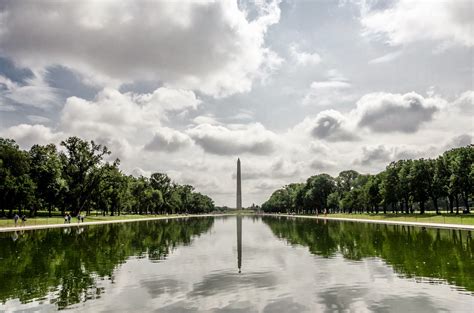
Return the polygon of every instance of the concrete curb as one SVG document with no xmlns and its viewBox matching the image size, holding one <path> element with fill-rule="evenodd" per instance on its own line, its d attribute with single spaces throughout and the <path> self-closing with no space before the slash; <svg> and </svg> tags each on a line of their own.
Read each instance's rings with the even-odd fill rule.
<svg viewBox="0 0 474 313">
<path fill-rule="evenodd" d="M 21 231 L 30 230 L 44 229 L 57 228 L 80 227 L 85 226 L 98 225 L 118 223 L 149 221 L 169 219 L 179 219 L 193 217 L 208 217 L 229 216 L 235 214 L 203 214 L 201 215 L 189 215 L 167 216 L 162 216 L 146 218 L 131 219 L 115 220 L 105 221 L 89 222 L 85 222 L 81 223 L 73 222 L 65 224 L 52 224 L 34 225 L 26 226 L 8 227 L 0 228 L 0 233 L 3 232 Z"/>
<path fill-rule="evenodd" d="M 0 233 L 5 232 L 20 231 L 41 229 L 60 228 L 77 227 L 108 224 L 132 222 L 149 221 L 169 219 L 179 219 L 193 217 L 209 217 L 230 216 L 237 215 L 232 213 L 228 213 L 224 214 L 214 214 L 192 215 L 166 216 L 162 216 L 146 218 L 117 220 L 103 221 L 77 223 L 73 222 L 69 224 L 51 224 L 10 227 L 0 228 Z M 327 217 L 321 216 L 299 215 L 277 214 L 256 214 L 256 216 L 266 216 L 308 218 L 312 219 L 357 222 L 395 225 L 418 226 L 434 228 L 451 229 L 470 230 L 474 230 L 474 225 L 450 224 L 416 222 L 394 221 L 381 220 L 363 219 L 349 218 Z M 242 214 L 245 215 L 254 215 L 252 214 Z"/>
<path fill-rule="evenodd" d="M 288 217 L 307 218 L 323 220 L 347 221 L 352 222 L 374 223 L 381 224 L 398 225 L 415 226 L 420 226 L 434 228 L 452 229 L 469 230 L 474 230 L 474 225 L 451 224 L 437 223 L 412 222 L 404 221 L 398 221 L 376 220 L 368 219 L 346 218 L 331 217 L 317 216 L 299 215 L 277 214 L 260 214 L 266 216 L 279 216 Z"/>
</svg>

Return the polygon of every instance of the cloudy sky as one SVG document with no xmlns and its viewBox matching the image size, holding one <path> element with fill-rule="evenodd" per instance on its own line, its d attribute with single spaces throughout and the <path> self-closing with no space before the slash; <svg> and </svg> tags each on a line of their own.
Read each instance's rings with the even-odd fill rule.
<svg viewBox="0 0 474 313">
<path fill-rule="evenodd" d="M 322 172 L 334 175 L 345 169 L 354 169 L 364 173 L 377 173 L 392 159 L 433 157 L 447 149 L 471 143 L 474 129 L 474 45 L 473 4 L 471 0 L 421 1 L 402 0 L 226 1 L 14 1 L 0 0 L 0 136 L 15 139 L 25 150 L 35 143 L 57 143 L 71 135 L 94 140 L 108 146 L 121 161 L 122 171 L 135 175 L 148 175 L 153 172 L 166 172 L 177 182 L 191 184 L 214 199 L 218 205 L 235 206 L 235 168 L 237 156 L 242 160 L 243 204 L 261 203 L 277 188 Z"/>
</svg>

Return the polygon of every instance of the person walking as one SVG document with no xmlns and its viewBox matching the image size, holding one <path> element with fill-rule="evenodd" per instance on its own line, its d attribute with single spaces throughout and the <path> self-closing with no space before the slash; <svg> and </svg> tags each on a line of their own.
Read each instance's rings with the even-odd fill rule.
<svg viewBox="0 0 474 313">
<path fill-rule="evenodd" d="M 19 215 L 17 214 L 15 214 L 13 220 L 14 218 L 14 223 L 16 228 L 18 223 L 19 217 Z"/>
<path fill-rule="evenodd" d="M 21 225 L 24 226 L 25 226 L 26 222 L 27 218 L 26 220 L 26 216 L 24 213 L 21 218 Z"/>
</svg>

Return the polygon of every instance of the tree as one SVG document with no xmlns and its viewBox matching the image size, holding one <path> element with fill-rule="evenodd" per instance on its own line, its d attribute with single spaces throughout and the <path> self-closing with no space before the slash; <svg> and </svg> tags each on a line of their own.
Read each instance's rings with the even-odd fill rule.
<svg viewBox="0 0 474 313">
<path fill-rule="evenodd" d="M 351 170 L 347 170 L 339 173 L 338 177 L 335 179 L 337 187 L 341 194 L 344 192 L 348 192 L 353 188 L 355 183 L 357 179 L 360 175 L 357 171 Z"/>
<path fill-rule="evenodd" d="M 412 189 L 414 200 L 419 202 L 420 208 L 420 214 L 425 214 L 425 203 L 429 197 L 429 190 L 430 174 L 428 164 L 423 158 L 419 160 L 414 160 L 411 167 L 410 174 L 411 179 Z"/>
<path fill-rule="evenodd" d="M 368 202 L 372 209 L 377 213 L 379 212 L 379 206 L 382 200 L 381 191 L 381 175 L 379 174 L 380 175 L 371 176 L 366 186 L 367 190 L 368 200 Z"/>
<path fill-rule="evenodd" d="M 14 140 L 0 138 L 0 185 L 2 213 L 5 217 L 5 207 L 9 210 L 8 215 L 12 216 L 14 209 L 18 209 L 21 216 L 23 208 L 31 207 L 34 203 L 34 197 L 36 189 L 36 185 L 35 184 L 29 175 L 31 161 L 28 154 L 24 151 L 20 150 Z"/>
<path fill-rule="evenodd" d="M 306 183 L 307 189 L 308 189 L 307 194 L 308 199 L 313 207 L 319 212 L 328 207 L 327 206 L 327 201 L 328 197 L 335 189 L 335 181 L 330 175 L 326 174 L 319 174 L 321 175 L 316 175 L 309 178 Z"/>
<path fill-rule="evenodd" d="M 133 198 L 132 206 L 135 210 L 134 209 L 135 213 L 142 214 L 147 211 L 148 201 L 148 195 L 147 191 L 153 188 L 150 185 L 149 180 L 145 177 L 142 176 L 138 178 L 131 178 L 130 188 L 130 192 Z"/>
<path fill-rule="evenodd" d="M 186 213 L 191 210 L 191 206 L 190 208 L 194 187 L 190 185 L 177 186 L 179 195 L 180 195 L 181 201 L 182 206 L 181 211 Z"/>
<path fill-rule="evenodd" d="M 268 201 L 263 204 L 262 207 L 265 211 L 284 213 L 288 212 L 289 208 L 291 205 L 290 196 L 289 198 L 288 190 L 284 188 L 282 188 L 273 192 Z"/>
<path fill-rule="evenodd" d="M 429 173 L 429 182 L 428 186 L 429 190 L 429 194 L 433 202 L 433 206 L 436 212 L 436 214 L 440 214 L 438 202 L 438 199 L 446 195 L 446 190 L 445 186 L 448 182 L 448 176 L 445 174 L 444 169 L 442 158 L 438 158 L 434 160 L 427 160 L 428 169 Z"/>
<path fill-rule="evenodd" d="M 385 171 L 382 176 L 381 192 L 383 201 L 384 214 L 386 213 L 386 209 L 388 205 L 392 205 L 392 210 L 395 211 L 395 206 L 398 200 L 399 196 L 399 184 L 398 167 L 394 161 L 387 166 Z"/>
<path fill-rule="evenodd" d="M 395 163 L 395 168 L 396 166 L 398 170 L 398 174 L 399 188 L 398 187 L 400 197 L 403 199 L 403 203 L 406 215 L 410 213 L 410 197 L 412 193 L 413 186 L 412 185 L 412 178 L 410 174 L 412 166 L 412 160 L 402 160 Z"/>
<path fill-rule="evenodd" d="M 474 183 L 472 174 L 473 170 L 474 154 L 474 145 L 470 145 L 470 146 L 453 149 L 451 153 L 453 156 L 450 163 L 451 179 L 456 191 L 460 194 L 466 211 L 468 213 L 470 212 L 469 205 L 469 196 L 473 194 Z"/>
<path fill-rule="evenodd" d="M 153 173 L 150 178 L 150 184 L 152 188 L 158 190 L 162 193 L 164 209 L 169 213 L 173 212 L 173 205 L 176 205 L 177 199 L 172 200 L 173 186 L 171 179 L 167 175 L 163 173 Z"/>
<path fill-rule="evenodd" d="M 289 199 L 289 211 L 294 212 L 298 212 L 299 201 L 298 196 L 301 190 L 305 187 L 305 183 L 292 183 L 284 187 L 287 191 L 287 192 Z"/>
<path fill-rule="evenodd" d="M 37 145 L 32 146 L 29 152 L 31 163 L 30 176 L 37 186 L 36 193 L 36 205 L 42 208 L 47 208 L 50 217 L 53 208 L 59 206 L 62 192 L 66 189 L 66 183 L 62 176 L 61 160 L 58 155 L 56 147 L 54 144 L 49 144 L 45 146 Z M 32 211 L 32 215 L 36 214 Z"/>
<path fill-rule="evenodd" d="M 390 207 L 393 213 L 398 213 L 399 209 L 407 213 L 413 212 L 413 202 L 418 201 L 421 215 L 425 212 L 425 204 L 431 198 L 435 212 L 440 213 L 438 201 L 447 197 L 451 213 L 453 213 L 453 203 L 456 202 L 457 212 L 459 214 L 459 197 L 462 200 L 466 214 L 470 212 L 469 203 L 474 193 L 474 145 L 448 150 L 436 159 L 401 160 L 388 164 L 385 170 L 375 175 L 364 175 L 352 170 L 342 171 L 335 179 L 326 174 L 315 175 L 308 178 L 305 184 L 290 184 L 274 192 L 270 198 L 262 206 L 263 210 L 269 212 L 282 211 L 311 213 L 315 211 L 319 212 L 326 208 L 332 211 L 342 210 L 344 212 L 378 212 L 381 205 L 385 214 Z"/>
<path fill-rule="evenodd" d="M 106 215 L 109 211 L 112 217 L 116 214 L 120 215 L 123 208 L 126 204 L 129 187 L 129 180 L 126 176 L 122 174 L 118 167 L 118 162 L 111 164 L 105 164 L 101 169 L 95 169 L 95 171 L 99 171 L 102 173 L 94 174 L 100 177 L 100 181 L 91 198 L 95 203 L 98 209 L 102 210 L 103 215 Z"/>
<path fill-rule="evenodd" d="M 329 210 L 335 212 L 340 206 L 340 199 L 339 192 L 337 191 L 335 191 L 328 195 L 327 204 L 327 206 Z"/>
<path fill-rule="evenodd" d="M 214 208 L 214 204 L 213 200 L 209 197 L 200 193 L 192 193 L 191 202 L 191 207 L 192 213 L 206 213 L 212 211 Z"/>
<path fill-rule="evenodd" d="M 103 214 L 120 215 L 122 211 L 133 212 L 141 214 L 172 212 L 207 212 L 214 209 L 214 203 L 209 197 L 194 192 L 194 187 L 175 183 L 164 173 L 154 173 L 151 178 L 126 176 L 120 171 L 118 158 L 111 164 L 104 159 L 111 153 L 107 148 L 92 141 L 88 142 L 76 137 L 71 137 L 61 143 L 65 150 L 58 153 L 56 146 L 52 144 L 43 146 L 35 144 L 28 152 L 21 150 L 13 140 L 0 138 L 0 207 L 2 215 L 6 215 L 5 208 L 9 209 L 8 215 L 12 215 L 14 209 L 18 209 L 21 215 L 23 209 L 29 208 L 32 216 L 37 212 L 37 208 L 48 209 L 50 216 L 53 209 L 60 208 L 63 215 L 68 208 L 73 216 L 77 215 L 85 209 L 89 215 L 92 209 L 100 210 Z"/>
<path fill-rule="evenodd" d="M 97 144 L 93 141 L 89 142 L 83 140 L 77 137 L 70 137 L 66 140 L 61 142 L 66 151 L 60 154 L 63 168 L 63 176 L 67 183 L 68 189 L 66 192 L 66 203 L 70 204 L 71 213 L 75 216 L 83 209 L 90 199 L 91 195 L 100 182 L 104 167 L 100 166 L 104 157 L 110 154 L 110 151 L 104 146 Z M 63 206 L 63 211 L 66 209 Z"/>
</svg>

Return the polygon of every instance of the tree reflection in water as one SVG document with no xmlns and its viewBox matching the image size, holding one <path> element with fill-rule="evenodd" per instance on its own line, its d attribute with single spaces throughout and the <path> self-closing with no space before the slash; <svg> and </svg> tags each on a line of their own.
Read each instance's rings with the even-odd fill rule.
<svg viewBox="0 0 474 313">
<path fill-rule="evenodd" d="M 406 226 L 351 222 L 342 222 L 307 219 L 268 217 L 261 218 L 277 237 L 284 239 L 291 244 L 306 246 L 312 254 L 328 258 L 341 254 L 344 258 L 355 261 L 370 257 L 379 257 L 392 266 L 396 272 L 405 277 L 418 279 L 423 278 L 435 282 L 441 279 L 474 293 L 474 244 L 470 231 L 437 229 Z"/>
<path fill-rule="evenodd" d="M 193 237 L 209 231 L 215 220 L 210 217 L 174 220 L 147 221 L 111 224 L 96 226 L 41 230 L 0 234 L 0 299 L 4 304 L 7 300 L 17 298 L 23 304 L 34 299 L 49 298 L 60 309 L 79 302 L 100 297 L 104 289 L 97 285 L 99 280 L 106 279 L 113 281 L 115 268 L 132 256 L 158 261 L 164 259 L 179 245 L 188 245 Z"/>
</svg>

